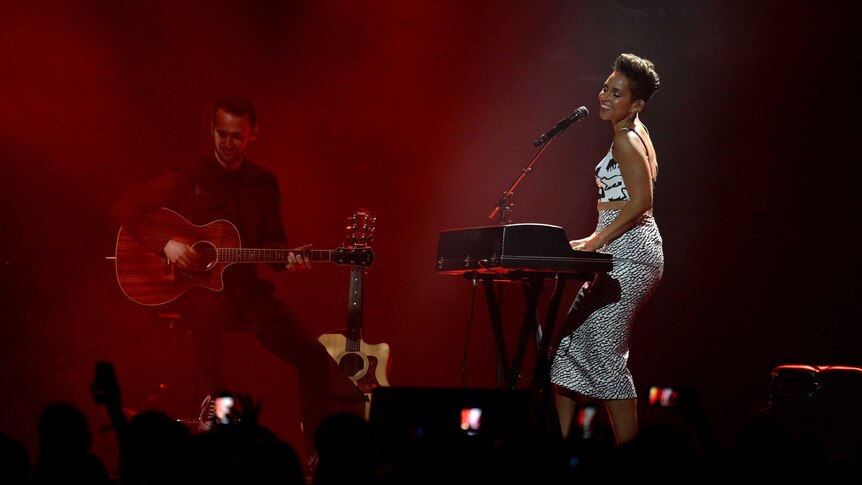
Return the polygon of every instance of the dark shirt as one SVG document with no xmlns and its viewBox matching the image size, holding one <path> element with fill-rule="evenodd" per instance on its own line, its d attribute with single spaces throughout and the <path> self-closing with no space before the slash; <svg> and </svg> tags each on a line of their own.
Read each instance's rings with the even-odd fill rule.
<svg viewBox="0 0 862 485">
<path fill-rule="evenodd" d="M 149 216 L 155 210 L 161 207 L 172 209 L 195 225 L 204 225 L 219 219 L 231 221 L 238 228 L 243 248 L 287 248 L 286 237 L 280 209 L 281 200 L 278 181 L 274 174 L 246 159 L 237 171 L 230 172 L 225 170 L 212 153 L 197 161 L 180 165 L 156 179 L 135 187 L 119 198 L 112 208 L 112 215 L 136 240 L 149 249 L 160 254 L 172 235 L 163 231 Z M 234 264 L 225 270 L 225 285 L 230 285 L 256 278 L 256 268 L 254 264 Z M 276 269 L 283 269 L 284 265 L 276 265 Z"/>
</svg>

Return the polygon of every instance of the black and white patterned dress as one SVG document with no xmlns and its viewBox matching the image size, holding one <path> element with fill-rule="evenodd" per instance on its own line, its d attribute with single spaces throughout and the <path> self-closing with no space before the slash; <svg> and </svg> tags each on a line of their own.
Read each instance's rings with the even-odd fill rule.
<svg viewBox="0 0 862 485">
<path fill-rule="evenodd" d="M 603 400 L 637 398 L 637 393 L 627 364 L 629 353 L 629 339 L 633 323 L 638 312 L 655 290 L 663 274 L 664 262 L 661 236 L 653 216 L 645 215 L 633 227 L 600 250 L 614 255 L 613 271 L 598 274 L 594 280 L 583 285 L 579 291 L 561 328 L 551 369 L 551 382 L 580 394 Z M 599 211 L 597 232 L 611 223 L 619 215 L 620 209 Z"/>
</svg>

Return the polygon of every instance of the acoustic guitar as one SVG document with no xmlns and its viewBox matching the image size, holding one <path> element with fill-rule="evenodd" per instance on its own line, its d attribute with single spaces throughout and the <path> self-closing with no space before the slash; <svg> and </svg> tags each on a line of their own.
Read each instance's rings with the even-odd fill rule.
<svg viewBox="0 0 862 485">
<path fill-rule="evenodd" d="M 360 246 L 330 250 L 295 249 L 243 248 L 237 228 L 228 220 L 219 220 L 200 226 L 191 223 L 179 214 L 167 208 L 159 208 L 151 217 L 157 225 L 174 239 L 189 245 L 206 258 L 206 264 L 199 270 L 182 269 L 170 263 L 163 253 L 155 253 L 136 241 L 124 227 L 120 228 L 117 240 L 115 258 L 117 278 L 120 287 L 126 296 L 140 305 L 154 306 L 169 303 L 193 287 L 203 287 L 215 291 L 224 289 L 222 274 L 227 266 L 240 263 L 287 263 L 289 253 L 306 255 L 312 262 L 331 262 L 356 268 L 368 267 L 373 263 L 374 255 L 369 247 Z"/>
<path fill-rule="evenodd" d="M 380 386 L 389 387 L 388 378 L 390 362 L 390 349 L 387 343 L 369 344 L 362 339 L 363 316 L 363 282 L 367 265 L 351 265 L 348 304 L 347 328 L 336 332 L 322 334 L 318 339 L 326 348 L 341 370 L 360 388 L 367 398 L 365 410 L 366 420 L 369 416 L 371 395 L 374 388 Z M 351 231 L 346 246 L 354 250 L 368 249 L 375 227 L 376 218 L 367 211 L 360 210 L 353 214 L 352 224 L 347 227 Z"/>
</svg>

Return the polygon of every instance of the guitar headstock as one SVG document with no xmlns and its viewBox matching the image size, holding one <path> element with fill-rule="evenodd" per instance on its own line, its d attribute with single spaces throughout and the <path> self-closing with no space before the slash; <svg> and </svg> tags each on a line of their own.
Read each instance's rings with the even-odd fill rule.
<svg viewBox="0 0 862 485">
<path fill-rule="evenodd" d="M 367 209 L 357 209 L 348 220 L 348 225 L 346 228 L 348 232 L 347 239 L 345 245 L 349 248 L 362 248 L 369 247 L 373 237 L 373 233 L 376 228 L 376 216 L 373 216 Z"/>
</svg>

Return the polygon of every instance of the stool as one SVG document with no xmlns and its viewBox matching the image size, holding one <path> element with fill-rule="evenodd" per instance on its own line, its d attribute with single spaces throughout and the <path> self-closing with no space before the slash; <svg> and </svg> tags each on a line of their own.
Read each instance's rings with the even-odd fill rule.
<svg viewBox="0 0 862 485">
<path fill-rule="evenodd" d="M 157 321 L 163 324 L 167 324 L 168 328 L 172 331 L 182 332 L 183 336 L 191 336 L 191 329 L 187 328 L 183 322 L 182 317 L 177 311 L 169 306 L 163 306 L 152 310 L 154 316 Z M 193 432 L 197 432 L 199 421 L 199 415 L 187 416 L 177 417 L 177 421 L 182 423 L 189 427 Z M 194 376 L 194 396 L 198 399 L 202 399 L 201 390 L 201 380 L 200 371 L 195 363 Z"/>
</svg>

